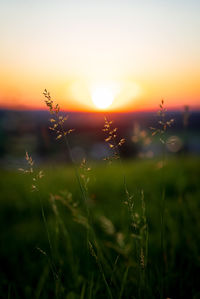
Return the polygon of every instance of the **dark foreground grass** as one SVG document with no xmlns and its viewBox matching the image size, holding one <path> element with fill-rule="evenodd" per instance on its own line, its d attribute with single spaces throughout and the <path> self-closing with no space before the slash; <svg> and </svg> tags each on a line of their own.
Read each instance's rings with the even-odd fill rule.
<svg viewBox="0 0 200 299">
<path fill-rule="evenodd" d="M 82 202 L 80 190 L 75 177 L 73 167 L 69 166 L 51 168 L 45 166 L 44 171 L 45 177 L 41 180 L 39 192 L 30 192 L 31 178 L 12 171 L 0 171 L 1 209 L 0 219 L 1 231 L 1 239 L 0 256 L 1 260 L 0 283 L 0 293 L 2 298 L 65 298 L 69 299 L 86 298 L 200 298 L 200 288 L 199 284 L 200 272 L 200 188 L 199 184 L 200 170 L 200 158 L 177 158 L 167 162 L 164 173 L 156 161 L 140 162 L 132 161 L 126 162 L 124 166 L 129 194 L 134 196 L 130 201 L 134 204 L 130 213 L 124 188 L 122 168 L 118 163 L 93 165 L 89 173 L 90 181 L 88 185 L 87 204 Z M 161 206 L 163 183 L 165 188 L 164 243 L 164 252 L 161 251 Z M 58 195 L 50 198 L 50 194 Z"/>
</svg>

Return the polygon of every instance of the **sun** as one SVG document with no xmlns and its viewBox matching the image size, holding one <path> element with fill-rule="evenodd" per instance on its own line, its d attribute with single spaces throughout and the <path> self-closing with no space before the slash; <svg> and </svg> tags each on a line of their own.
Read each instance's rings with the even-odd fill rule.
<svg viewBox="0 0 200 299">
<path fill-rule="evenodd" d="M 91 94 L 93 102 L 98 109 L 102 109 L 103 110 L 109 107 L 113 103 L 114 99 L 114 94 L 111 88 L 104 86 L 97 86 L 99 87 L 95 87 L 92 91 Z"/>
</svg>

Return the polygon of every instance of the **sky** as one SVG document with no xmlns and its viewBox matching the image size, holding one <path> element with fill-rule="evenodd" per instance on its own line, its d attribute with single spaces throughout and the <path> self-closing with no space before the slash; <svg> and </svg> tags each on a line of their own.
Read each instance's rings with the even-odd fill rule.
<svg viewBox="0 0 200 299">
<path fill-rule="evenodd" d="M 194 108 L 200 107 L 200 1 L 142 0 L 138 1 L 122 0 L 97 1 L 81 0 L 34 0 L 0 0 L 0 35 L 1 39 L 0 54 L 0 107 L 20 109 L 25 108 L 43 109 L 45 107 L 42 93 L 45 88 L 50 91 L 53 97 L 65 110 L 92 111 L 99 109 L 93 101 L 94 90 L 106 90 L 112 94 L 112 103 L 107 109 L 114 111 L 127 111 L 156 109 L 162 98 L 169 108 L 180 108 L 185 105 L 189 105 Z"/>
</svg>

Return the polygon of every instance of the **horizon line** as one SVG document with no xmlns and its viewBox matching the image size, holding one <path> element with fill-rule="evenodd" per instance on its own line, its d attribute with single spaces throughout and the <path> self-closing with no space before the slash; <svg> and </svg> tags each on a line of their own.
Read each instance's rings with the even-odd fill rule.
<svg viewBox="0 0 200 299">
<path fill-rule="evenodd" d="M 157 108 L 154 108 L 138 109 L 124 110 L 121 111 L 117 110 L 92 110 L 68 110 L 64 109 L 60 110 L 60 112 L 69 113 L 74 113 L 93 114 L 102 114 L 107 113 L 116 114 L 120 114 L 139 113 L 143 112 L 146 113 L 157 112 L 159 109 L 159 104 Z M 4 111 L 29 112 L 29 111 L 36 112 L 47 112 L 50 111 L 46 108 L 42 108 L 20 107 L 14 107 L 0 106 L 0 111 Z M 188 106 L 189 107 L 189 111 L 200 111 L 200 104 L 199 106 L 193 105 L 181 105 L 183 106 L 170 107 L 166 107 L 167 111 L 180 111 L 180 112 L 184 110 L 184 107 Z"/>
</svg>

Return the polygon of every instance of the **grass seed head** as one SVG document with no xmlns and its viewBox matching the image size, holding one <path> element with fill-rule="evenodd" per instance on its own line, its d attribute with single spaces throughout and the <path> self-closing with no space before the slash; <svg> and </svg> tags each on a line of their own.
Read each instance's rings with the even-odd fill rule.
<svg viewBox="0 0 200 299">
<path fill-rule="evenodd" d="M 167 129 L 168 128 L 172 126 L 174 122 L 174 120 L 173 118 L 167 121 L 166 118 L 166 114 L 167 110 L 164 105 L 164 101 L 162 98 L 161 103 L 159 106 L 160 108 L 157 113 L 160 117 L 160 120 L 158 122 L 159 128 L 157 129 L 153 127 L 150 127 L 150 128 L 152 131 L 152 136 L 154 136 L 158 134 L 160 137 L 160 139 L 161 143 L 165 144 L 165 139 L 162 137 L 165 133 Z"/>
<path fill-rule="evenodd" d="M 50 119 L 51 126 L 48 128 L 56 133 L 56 140 L 58 140 L 62 138 L 62 137 L 66 137 L 66 136 L 74 131 L 74 129 L 69 129 L 65 130 L 64 127 L 66 120 L 67 122 L 68 116 L 64 116 L 60 114 L 60 108 L 59 104 L 55 104 L 49 92 L 45 89 L 43 93 L 43 94 L 45 97 L 45 102 L 52 116 Z"/>
<path fill-rule="evenodd" d="M 40 190 L 38 188 L 38 181 L 44 176 L 43 171 L 40 170 L 37 174 L 35 170 L 34 169 L 34 162 L 32 158 L 26 150 L 25 157 L 25 159 L 27 164 L 27 168 L 25 169 L 21 168 L 17 169 L 24 174 L 30 174 L 32 176 L 32 180 L 31 189 L 32 192 Z"/>
<path fill-rule="evenodd" d="M 113 121 L 109 121 L 105 116 L 105 121 L 104 126 L 102 130 L 106 134 L 105 141 L 108 145 L 109 147 L 112 151 L 112 155 L 109 157 L 104 158 L 104 160 L 108 160 L 110 162 L 115 159 L 119 159 L 120 158 L 119 153 L 119 147 L 121 147 L 125 142 L 125 138 L 118 139 L 117 132 L 118 128 L 117 127 L 113 127 Z"/>
</svg>

